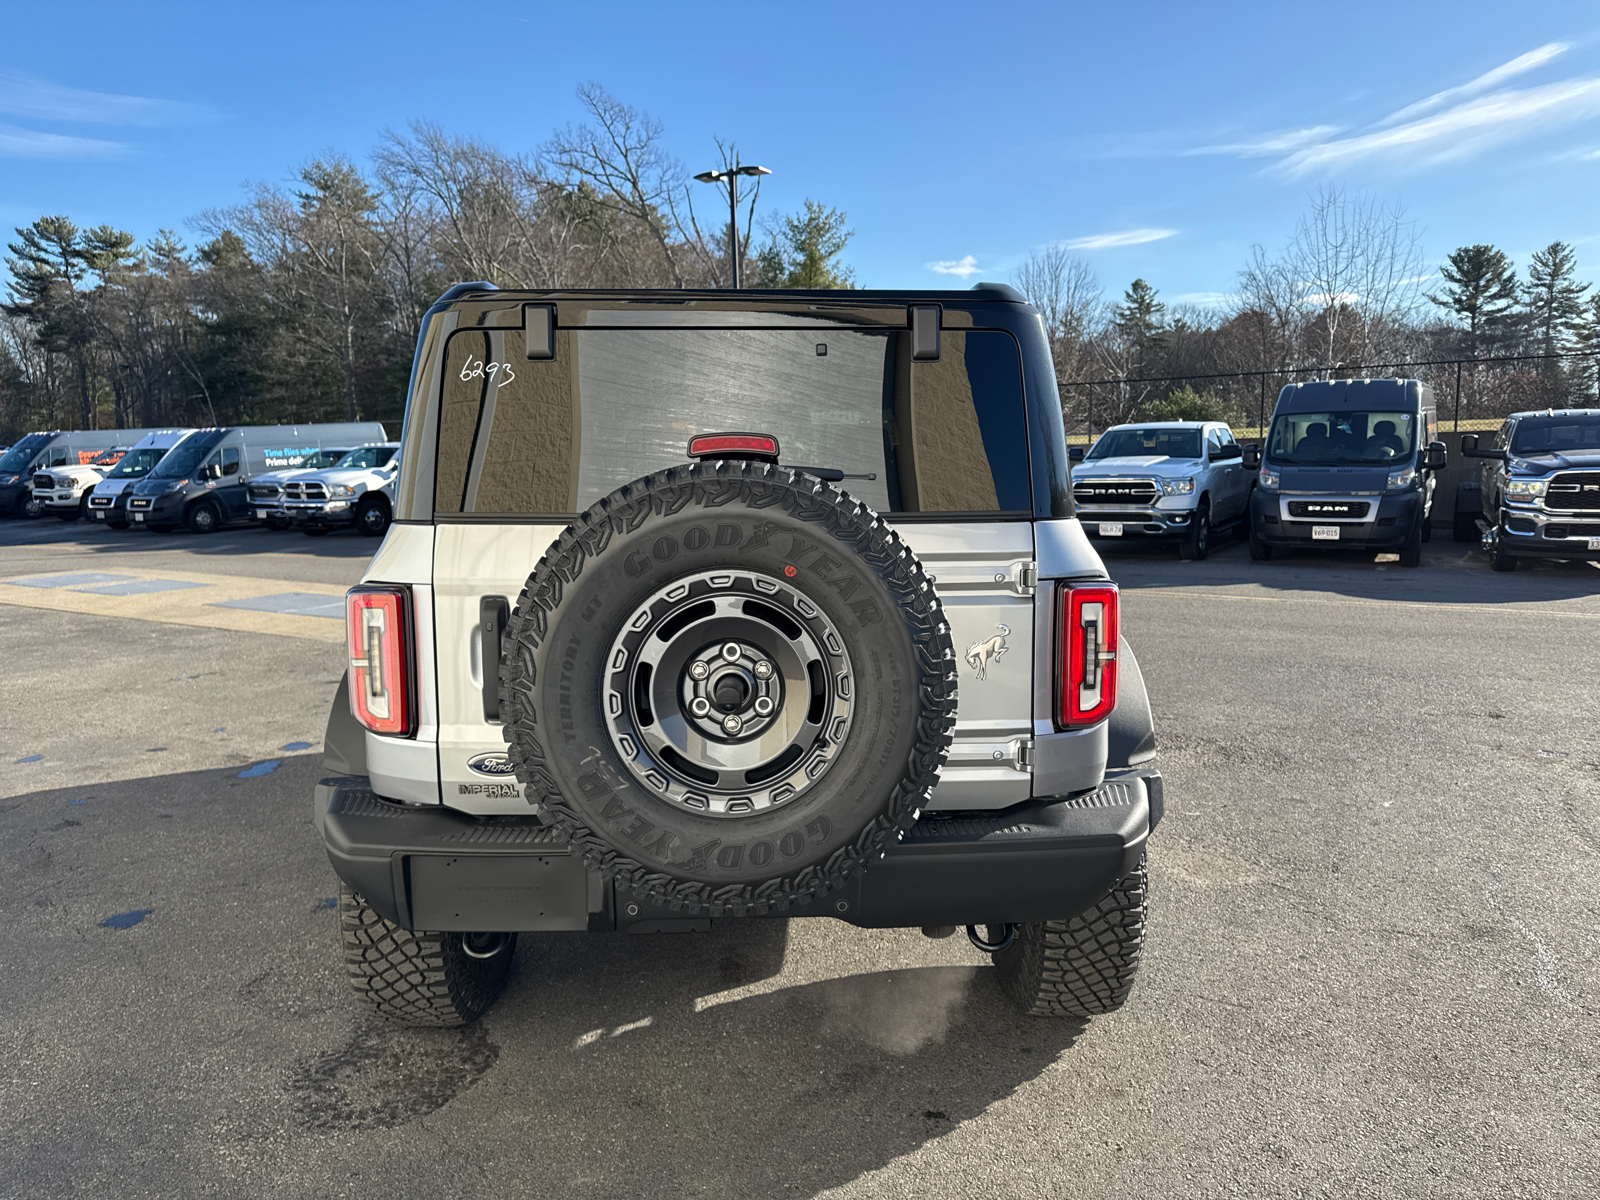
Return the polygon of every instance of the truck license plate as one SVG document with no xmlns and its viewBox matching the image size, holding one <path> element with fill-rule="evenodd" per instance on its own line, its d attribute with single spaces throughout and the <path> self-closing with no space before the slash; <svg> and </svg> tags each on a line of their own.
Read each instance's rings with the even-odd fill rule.
<svg viewBox="0 0 1600 1200">
<path fill-rule="evenodd" d="M 142 522 L 144 519 L 144 513 L 131 513 L 132 519 L 136 522 Z"/>
<path fill-rule="evenodd" d="M 1124 529 L 1122 522 L 1099 522 L 1099 532 L 1101 536 L 1116 537 L 1122 537 Z"/>
<path fill-rule="evenodd" d="M 1600 551 L 1600 537 L 1591 537 L 1587 539 L 1587 549 L 1593 551 Z"/>
<path fill-rule="evenodd" d="M 1340 527 L 1335 525 L 1313 525 L 1312 530 L 1312 540 L 1340 540 Z"/>
<path fill-rule="evenodd" d="M 259 520 L 265 520 L 267 516 L 267 510 L 262 508 L 257 508 L 255 511 L 256 518 Z"/>
</svg>

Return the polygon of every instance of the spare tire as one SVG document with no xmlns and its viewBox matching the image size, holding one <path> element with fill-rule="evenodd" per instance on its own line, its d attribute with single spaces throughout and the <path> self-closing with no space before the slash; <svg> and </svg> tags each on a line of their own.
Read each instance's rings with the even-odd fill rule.
<svg viewBox="0 0 1600 1200">
<path fill-rule="evenodd" d="M 825 894 L 878 859 L 920 812 L 946 758 L 954 724 L 957 676 L 949 629 L 931 580 L 901 538 L 871 509 L 814 476 L 761 462 L 719 461 L 667 469 L 623 487 L 602 499 L 563 531 L 533 571 L 508 622 L 499 698 L 509 754 L 531 803 L 543 805 L 595 867 L 642 899 L 712 916 L 781 910 Z"/>
</svg>

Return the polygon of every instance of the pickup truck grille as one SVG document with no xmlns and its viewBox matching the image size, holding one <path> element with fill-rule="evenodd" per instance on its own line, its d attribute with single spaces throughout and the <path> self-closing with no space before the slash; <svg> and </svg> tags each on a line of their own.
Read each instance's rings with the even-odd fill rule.
<svg viewBox="0 0 1600 1200">
<path fill-rule="evenodd" d="M 1356 501 L 1289 501 L 1288 506 L 1290 517 L 1302 519 L 1313 519 L 1322 518 L 1356 520 L 1363 519 L 1367 516 L 1370 506 L 1368 502 Z"/>
<path fill-rule="evenodd" d="M 1551 480 L 1545 502 L 1547 508 L 1565 510 L 1600 510 L 1600 471 L 1566 472 L 1557 475 Z"/>
<path fill-rule="evenodd" d="M 288 500 L 326 500 L 328 495 L 326 486 L 319 482 L 288 482 L 283 487 L 283 499 Z"/>
<path fill-rule="evenodd" d="M 248 490 L 249 496 L 252 501 L 275 501 L 280 498 L 283 489 L 276 484 L 251 484 Z"/>
<path fill-rule="evenodd" d="M 40 473 L 33 476 L 32 487 L 38 490 L 55 490 L 56 486 L 56 482 L 52 476 L 47 473 Z"/>
<path fill-rule="evenodd" d="M 1149 480 L 1087 479 L 1073 483 L 1073 494 L 1076 503 L 1088 505 L 1145 506 L 1154 504 L 1161 494 L 1158 486 Z"/>
</svg>

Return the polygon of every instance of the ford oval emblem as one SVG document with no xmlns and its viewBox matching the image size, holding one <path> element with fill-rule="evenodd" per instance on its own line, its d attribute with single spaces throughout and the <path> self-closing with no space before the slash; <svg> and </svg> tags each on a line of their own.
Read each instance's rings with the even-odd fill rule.
<svg viewBox="0 0 1600 1200">
<path fill-rule="evenodd" d="M 481 775 L 497 777 L 509 776 L 515 774 L 515 769 L 508 755 L 504 753 L 486 753 L 475 756 L 468 760 L 468 768 Z"/>
</svg>

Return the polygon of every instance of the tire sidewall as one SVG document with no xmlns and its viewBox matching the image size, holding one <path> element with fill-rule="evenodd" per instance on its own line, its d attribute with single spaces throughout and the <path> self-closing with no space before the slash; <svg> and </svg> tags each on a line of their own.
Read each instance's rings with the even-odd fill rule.
<svg viewBox="0 0 1600 1200">
<path fill-rule="evenodd" d="M 220 523 L 216 507 L 207 500 L 196 506 L 190 513 L 187 519 L 187 523 L 191 531 L 198 534 L 208 534 L 214 532 Z"/>
</svg>

